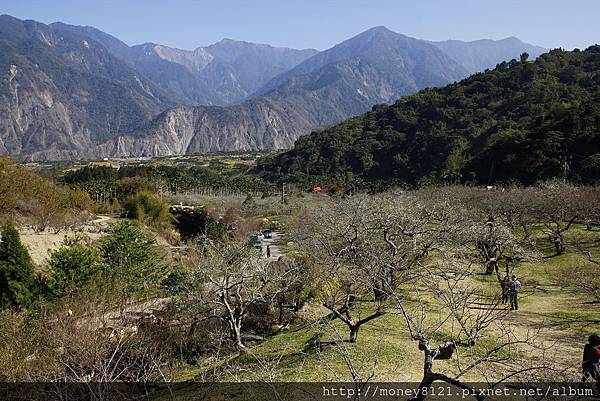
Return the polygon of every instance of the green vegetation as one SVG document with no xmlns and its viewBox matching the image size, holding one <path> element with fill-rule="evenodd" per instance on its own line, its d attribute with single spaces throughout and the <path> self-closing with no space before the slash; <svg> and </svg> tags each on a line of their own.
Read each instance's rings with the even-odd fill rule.
<svg viewBox="0 0 600 401">
<path fill-rule="evenodd" d="M 164 263 L 164 258 L 159 248 L 155 247 L 155 241 L 142 232 L 140 228 L 133 223 L 125 221 L 114 226 L 106 237 L 101 238 L 99 245 L 100 254 L 106 266 L 105 273 L 103 278 L 114 291 L 118 290 L 123 291 L 124 295 L 128 296 L 150 289 L 153 283 L 160 283 L 169 273 Z"/>
<path fill-rule="evenodd" d="M 34 276 L 32 263 L 27 250 L 20 241 L 19 234 L 15 227 L 11 224 L 6 224 L 0 232 L 0 307 L 20 307 L 29 305 L 33 302 L 36 291 L 36 282 Z"/>
<path fill-rule="evenodd" d="M 230 168 L 227 159 L 216 158 L 216 160 L 209 160 L 207 164 L 201 159 L 202 165 L 198 165 L 193 161 L 179 165 L 170 165 L 158 159 L 150 165 L 125 165 L 118 168 L 103 166 L 87 166 L 66 172 L 63 178 L 64 182 L 70 186 L 84 190 L 97 200 L 102 201 L 113 199 L 123 202 L 130 196 L 141 190 L 159 191 L 173 194 L 207 190 L 212 190 L 218 193 L 230 191 L 244 193 L 270 192 L 274 190 L 273 184 L 268 183 L 259 178 L 244 174 L 250 168 L 243 162 Z"/>
<path fill-rule="evenodd" d="M 33 267 L 25 247 L 12 240 L 0 244 L 14 250 L 0 254 L 0 273 L 10 272 L 13 285 L 0 287 L 30 291 L 18 301 L 4 302 L 0 311 L 0 380 L 23 381 L 66 380 L 151 381 L 196 379 L 202 381 L 263 380 L 284 381 L 422 381 L 502 381 L 507 378 L 522 381 L 580 379 L 580 347 L 597 323 L 599 289 L 596 271 L 600 260 L 600 186 L 573 185 L 557 179 L 528 187 L 512 185 L 492 190 L 456 185 L 343 196 L 315 194 L 294 195 L 292 185 L 285 204 L 277 197 L 261 197 L 251 192 L 231 197 L 184 195 L 203 207 L 180 206 L 176 226 L 189 241 L 170 247 L 163 241 L 172 219 L 161 193 L 143 175 L 118 178 L 118 169 L 95 167 L 79 173 L 112 177 L 124 188 L 124 215 L 95 219 L 47 255 L 48 259 Z M 515 273 L 523 284 L 517 311 L 501 301 L 500 278 Z M 267 226 L 277 230 L 271 246 L 284 253 L 281 258 L 266 260 L 250 239 Z M 55 235 L 23 229 L 24 235 Z M 18 238 L 16 229 L 1 238 Z M 66 194 L 69 189 L 45 182 Z"/>
<path fill-rule="evenodd" d="M 378 105 L 370 112 L 298 139 L 293 150 L 260 162 L 256 170 L 271 179 L 291 179 L 311 185 L 332 182 L 350 189 L 354 187 L 371 187 L 380 190 L 391 184 L 411 184 L 462 183 L 493 184 L 515 182 L 529 185 L 545 179 L 567 176 L 571 181 L 588 183 L 598 181 L 600 177 L 600 46 L 593 46 L 584 51 L 553 50 L 532 62 L 526 60 L 502 62 L 494 70 L 476 74 L 460 82 L 437 89 L 428 89 L 401 99 L 394 105 Z"/>
<path fill-rule="evenodd" d="M 73 240 L 69 239 L 58 250 L 51 252 L 48 264 L 48 287 L 53 297 L 58 298 L 72 298 L 86 289 L 90 282 L 96 279 L 102 279 L 103 265 L 98 250 L 91 246 L 84 244 L 81 240 L 77 239 Z"/>
<path fill-rule="evenodd" d="M 107 380 L 184 380 L 264 380 L 266 376 L 275 381 L 346 380 L 425 380 L 437 373 L 467 381 L 501 380 L 534 361 L 545 369 L 535 378 L 556 379 L 555 370 L 567 366 L 569 375 L 578 375 L 580 339 L 591 328 L 598 305 L 593 291 L 580 286 L 600 258 L 599 209 L 590 206 L 598 196 L 598 187 L 578 187 L 551 181 L 541 186 L 490 191 L 459 186 L 343 197 L 320 195 L 291 197 L 283 215 L 257 210 L 264 199 L 255 199 L 253 207 L 245 209 L 244 198 L 238 198 L 239 208 L 206 209 L 203 213 L 223 215 L 218 235 L 209 231 L 177 251 L 159 247 L 144 228 L 151 220 L 117 222 L 98 240 L 71 239 L 51 254 L 42 272 L 49 292 L 40 291 L 39 303 L 1 311 L 0 334 L 25 333 L 0 340 L 0 377 L 12 380 L 47 380 L 48 376 L 73 380 L 87 375 L 123 369 L 125 376 L 94 376 Z M 247 241 L 258 229 L 255 223 L 270 224 L 285 220 L 284 258 L 266 264 Z M 499 275 L 517 274 L 525 286 L 520 295 L 520 310 L 511 312 L 500 300 Z M 424 376 L 423 359 L 441 348 L 452 351 L 448 358 L 436 357 Z M 75 373 L 64 369 L 65 364 L 77 367 Z M 566 305 L 574 302 L 582 307 L 574 310 Z M 519 380 L 531 380 L 533 376 L 519 376 Z M 465 369 L 475 363 L 478 369 Z"/>
<path fill-rule="evenodd" d="M 168 229 L 172 227 L 171 224 L 176 221 L 175 217 L 169 212 L 169 203 L 148 191 L 140 191 L 134 195 L 130 196 L 125 203 L 124 208 L 126 217 L 145 223 L 149 226 L 159 229 Z"/>
</svg>

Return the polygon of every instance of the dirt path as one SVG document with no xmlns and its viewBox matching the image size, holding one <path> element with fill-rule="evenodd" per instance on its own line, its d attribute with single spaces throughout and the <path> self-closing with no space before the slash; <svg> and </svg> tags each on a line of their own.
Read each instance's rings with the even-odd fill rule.
<svg viewBox="0 0 600 401">
<path fill-rule="evenodd" d="M 110 221 L 111 217 L 106 215 L 96 215 L 97 218 L 91 221 L 91 223 L 97 224 L 106 222 Z"/>
<path fill-rule="evenodd" d="M 28 250 L 33 261 L 36 266 L 42 266 L 45 262 L 49 255 L 49 252 L 58 249 L 65 239 L 74 235 L 83 235 L 95 240 L 102 236 L 106 232 L 108 225 L 112 218 L 110 216 L 98 215 L 95 219 L 83 224 L 75 229 L 64 229 L 57 233 L 51 230 L 36 231 L 29 227 L 21 227 L 19 230 L 21 240 Z"/>
<path fill-rule="evenodd" d="M 263 241 L 262 251 L 262 255 L 266 258 L 266 249 L 269 245 L 271 257 L 267 260 L 273 261 L 277 260 L 283 255 L 279 247 L 276 243 L 282 238 L 283 234 L 277 231 L 273 231 L 272 238 L 265 238 Z"/>
</svg>

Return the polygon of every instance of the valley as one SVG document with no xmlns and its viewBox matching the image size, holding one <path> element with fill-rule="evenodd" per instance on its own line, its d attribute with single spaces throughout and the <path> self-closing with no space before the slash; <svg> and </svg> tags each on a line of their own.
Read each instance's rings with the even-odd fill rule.
<svg viewBox="0 0 600 401">
<path fill-rule="evenodd" d="M 349 400 L 595 400 L 600 393 L 600 48 L 596 42 L 600 5 L 582 1 L 472 2 L 383 1 L 223 2 L 88 2 L 23 0 L 4 4 L 0 21 L 0 398 L 19 400 L 239 400 L 320 401 Z"/>
</svg>

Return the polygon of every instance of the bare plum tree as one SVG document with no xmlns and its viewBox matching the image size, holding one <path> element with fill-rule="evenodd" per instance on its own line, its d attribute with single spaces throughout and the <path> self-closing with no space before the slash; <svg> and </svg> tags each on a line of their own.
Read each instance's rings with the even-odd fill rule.
<svg viewBox="0 0 600 401">
<path fill-rule="evenodd" d="M 198 269 L 201 276 L 206 282 L 200 298 L 201 311 L 199 315 L 201 320 L 217 317 L 226 323 L 232 341 L 236 349 L 242 353 L 248 350 L 243 340 L 243 325 L 250 308 L 260 305 L 271 308 L 280 293 L 287 291 L 288 287 L 295 284 L 299 276 L 299 266 L 294 264 L 268 263 L 253 252 L 253 248 L 246 242 L 235 241 L 215 242 L 205 238 L 199 245 L 202 257 L 198 258 Z"/>
<path fill-rule="evenodd" d="M 385 314 L 387 310 L 389 287 L 395 287 L 403 282 L 420 260 L 426 257 L 433 244 L 430 238 L 432 214 L 428 214 L 415 197 L 405 193 L 393 193 L 376 197 L 358 195 L 345 199 L 333 200 L 314 210 L 304 221 L 305 232 L 300 242 L 309 260 L 320 272 L 317 276 L 317 285 L 323 306 L 331 311 L 331 317 L 339 319 L 346 324 L 349 330 L 349 342 L 356 342 L 361 326 Z"/>
</svg>

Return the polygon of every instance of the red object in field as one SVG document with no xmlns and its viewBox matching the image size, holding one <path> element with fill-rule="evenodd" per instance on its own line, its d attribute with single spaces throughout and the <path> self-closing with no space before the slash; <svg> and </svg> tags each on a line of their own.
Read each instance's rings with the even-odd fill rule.
<svg viewBox="0 0 600 401">
<path fill-rule="evenodd" d="M 322 192 L 322 188 L 321 187 L 317 185 L 318 186 L 313 187 L 313 190 L 312 191 L 316 193 L 320 193 Z"/>
</svg>

